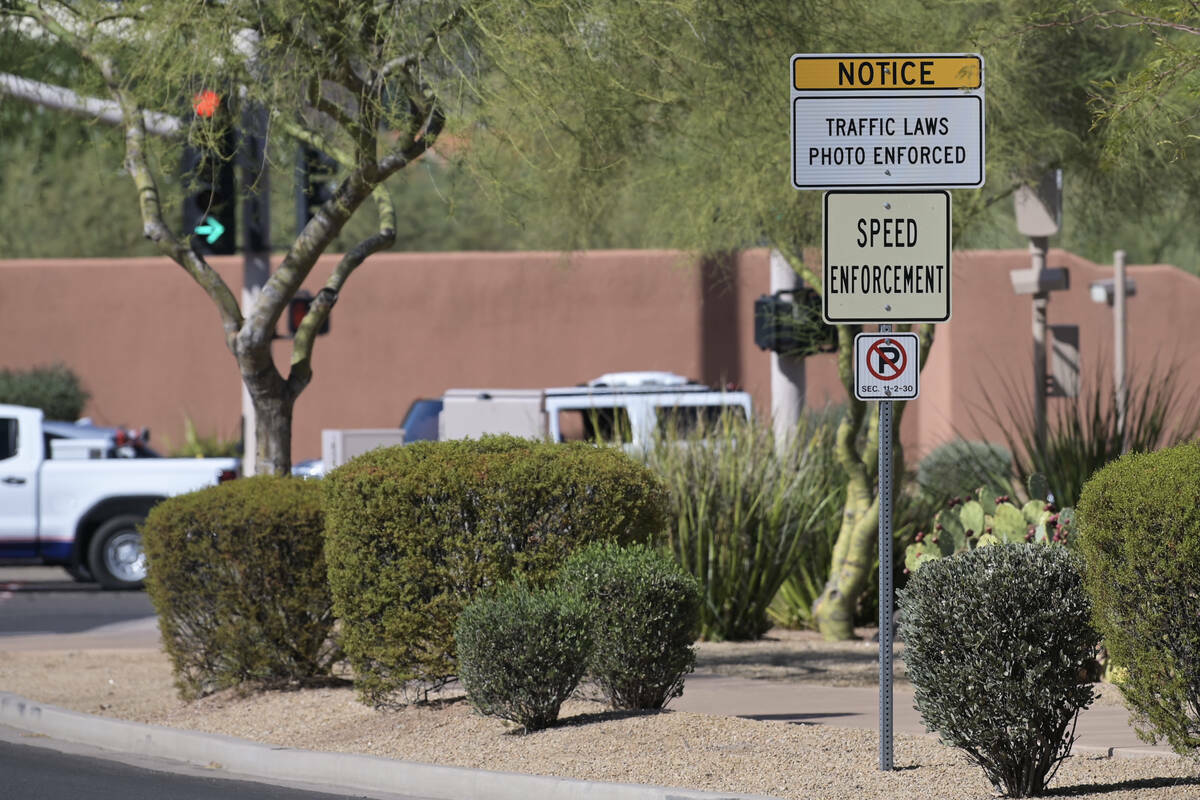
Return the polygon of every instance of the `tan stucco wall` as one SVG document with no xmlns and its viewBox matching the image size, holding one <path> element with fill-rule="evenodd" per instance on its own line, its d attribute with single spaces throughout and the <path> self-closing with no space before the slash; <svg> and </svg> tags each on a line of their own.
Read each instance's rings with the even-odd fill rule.
<svg viewBox="0 0 1200 800">
<path fill-rule="evenodd" d="M 761 411 L 769 410 L 769 357 L 752 345 L 752 299 L 768 290 L 767 251 L 755 249 L 717 264 L 666 251 L 608 251 L 577 254 L 525 253 L 381 254 L 352 275 L 332 316 L 332 333 L 317 341 L 313 380 L 296 405 L 293 456 L 297 460 L 320 455 L 320 429 L 397 426 L 413 398 L 440 395 L 448 388 L 572 386 L 608 371 L 649 369 L 674 371 L 711 384 L 737 383 L 753 393 Z M 22 368 L 61 360 L 77 371 L 94 396 L 86 411 L 100 424 L 149 425 L 158 444 L 181 441 L 185 414 L 201 432 L 234 436 L 241 413 L 236 365 L 224 346 L 217 314 L 202 291 L 176 266 L 165 259 L 0 261 L 0 366 Z M 241 266 L 238 258 L 215 258 L 212 263 L 233 287 L 241 286 Z M 318 290 L 337 260 L 333 256 L 321 260 L 305 287 Z M 286 370 L 291 342 L 282 340 L 275 345 L 276 362 Z"/>
<path fill-rule="evenodd" d="M 333 314 L 331 334 L 317 341 L 314 380 L 296 404 L 294 459 L 319 456 L 321 428 L 395 427 L 413 398 L 439 395 L 449 388 L 523 388 L 581 383 L 608 370 L 667 369 L 711 384 L 738 383 L 752 393 L 761 415 L 770 410 L 769 356 L 753 346 L 752 301 L 769 290 L 768 252 L 758 248 L 716 264 L 669 251 L 603 251 L 578 254 L 538 253 L 381 254 L 353 274 Z M 86 411 L 100 424 L 149 425 L 157 443 L 181 441 L 185 414 L 201 432 L 236 436 L 240 411 L 239 383 L 233 359 L 225 349 L 217 314 L 202 291 L 175 265 L 164 259 L 0 261 L 0 367 L 26 367 L 60 360 L 79 372 L 93 397 Z M 1031 302 L 1012 293 L 1008 272 L 1030 266 L 1027 251 L 955 252 L 953 271 L 953 321 L 938 326 L 935 345 L 921 378 L 921 396 L 906 412 L 901 433 L 911 462 L 952 435 L 1003 440 L 987 409 L 987 397 L 1005 408 L 1011 396 L 1027 402 L 1031 394 Z M 1131 267 L 1139 288 L 1128 304 L 1130 368 L 1145 371 L 1153 358 L 1174 369 L 1192 387 L 1197 369 L 1189 328 L 1200 307 L 1200 280 L 1169 266 Z M 1080 325 L 1085 380 L 1111 381 L 1112 310 L 1089 300 L 1088 284 L 1111 275 L 1111 269 L 1053 249 L 1047 265 L 1070 268 L 1071 290 L 1052 295 L 1049 323 Z M 844 401 L 832 354 L 806 360 L 807 402 L 815 406 Z M 235 289 L 241 282 L 240 258 L 213 258 L 214 265 Z M 318 290 L 336 260 L 322 259 L 306 287 Z M 290 342 L 282 339 L 274 348 L 281 369 L 288 364 Z"/>
<path fill-rule="evenodd" d="M 920 397 L 907 409 L 901 430 L 910 465 L 936 445 L 956 436 L 1004 442 L 1001 421 L 1008 420 L 1011 406 L 1031 408 L 1033 388 L 1032 359 L 1032 299 L 1015 295 L 1011 285 L 1009 271 L 1030 268 L 1030 254 L 1023 250 L 996 251 L 961 251 L 953 253 L 953 315 L 950 322 L 936 326 L 934 347 L 921 374 Z M 1143 385 L 1155 364 L 1162 375 L 1167 369 L 1178 377 L 1184 399 L 1195 400 L 1200 390 L 1200 361 L 1191 342 L 1190 326 L 1200 313 L 1200 278 L 1166 265 L 1131 266 L 1126 273 L 1137 282 L 1136 296 L 1127 299 L 1127 371 L 1134 386 Z M 1111 385 L 1114 329 L 1111 306 L 1091 301 L 1088 288 L 1092 282 L 1112 278 L 1112 265 L 1098 265 L 1064 250 L 1050 249 L 1046 266 L 1068 268 L 1071 288 L 1051 294 L 1047 323 L 1080 326 L 1081 381 L 1085 387 L 1099 382 L 1106 392 Z M 833 355 L 809 360 L 809 401 L 815 404 L 839 395 Z M 1050 398 L 1047 416 L 1053 421 L 1069 400 Z M 989 409 L 989 398 L 997 410 Z"/>
</svg>

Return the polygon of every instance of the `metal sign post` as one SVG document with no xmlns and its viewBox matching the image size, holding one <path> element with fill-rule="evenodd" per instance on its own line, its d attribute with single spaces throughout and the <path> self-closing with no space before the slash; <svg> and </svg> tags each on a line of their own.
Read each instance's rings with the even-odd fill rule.
<svg viewBox="0 0 1200 800">
<path fill-rule="evenodd" d="M 911 333 L 892 334 L 894 323 L 947 323 L 951 315 L 951 221 L 949 188 L 980 188 L 985 180 L 984 65 L 980 54 L 841 54 L 794 54 L 791 60 L 791 181 L 794 189 L 825 189 L 822 318 L 829 325 L 879 323 L 880 336 L 858 334 L 854 343 L 855 399 L 879 401 L 878 429 L 880 770 L 893 770 L 893 401 L 917 398 L 920 366 L 918 337 Z"/>
<path fill-rule="evenodd" d="M 892 500 L 892 400 L 879 400 L 878 488 L 879 510 L 878 540 L 879 576 L 879 708 L 880 731 L 879 770 L 889 771 L 893 769 L 893 642 L 892 619 L 893 574 Z M 880 333 L 891 333 L 891 324 L 880 324 Z"/>
</svg>

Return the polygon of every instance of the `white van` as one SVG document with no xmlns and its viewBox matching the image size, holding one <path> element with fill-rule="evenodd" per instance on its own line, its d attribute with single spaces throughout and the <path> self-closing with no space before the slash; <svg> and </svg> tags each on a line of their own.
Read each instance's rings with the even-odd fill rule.
<svg viewBox="0 0 1200 800">
<path fill-rule="evenodd" d="M 444 395 L 438 430 L 440 440 L 504 433 L 512 435 L 563 442 L 572 441 L 619 442 L 634 450 L 647 447 L 659 431 L 670 429 L 679 434 L 687 434 L 698 425 L 715 422 L 723 413 L 733 413 L 746 420 L 753 414 L 750 395 L 740 391 L 720 391 L 668 372 L 624 372 L 605 374 L 581 386 L 538 389 L 449 389 Z"/>
</svg>

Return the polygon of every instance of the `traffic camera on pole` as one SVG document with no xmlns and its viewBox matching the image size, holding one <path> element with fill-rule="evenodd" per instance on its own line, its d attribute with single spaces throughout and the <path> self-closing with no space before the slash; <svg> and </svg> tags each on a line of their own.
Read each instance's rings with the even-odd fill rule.
<svg viewBox="0 0 1200 800">
<path fill-rule="evenodd" d="M 235 134 L 230 124 L 216 138 L 215 145 L 199 145 L 188 142 L 184 149 L 181 170 L 185 191 L 183 206 L 183 228 L 196 252 L 203 255 L 228 255 L 236 253 L 236 184 L 234 170 Z M 195 94 L 192 104 L 196 122 L 207 125 L 219 124 L 224 114 L 221 95 L 207 89 Z"/>
</svg>

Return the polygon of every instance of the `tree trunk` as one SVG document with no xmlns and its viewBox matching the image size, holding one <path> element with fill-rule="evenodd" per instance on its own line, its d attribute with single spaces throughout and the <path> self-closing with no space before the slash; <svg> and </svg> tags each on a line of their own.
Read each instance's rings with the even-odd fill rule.
<svg viewBox="0 0 1200 800">
<path fill-rule="evenodd" d="M 289 475 L 291 471 L 291 448 L 292 426 L 295 394 L 284 379 L 272 368 L 263 376 L 242 376 L 249 391 L 256 418 L 256 451 L 255 474 Z"/>
<path fill-rule="evenodd" d="M 823 591 L 813 606 L 813 617 L 823 638 L 831 641 L 854 639 L 853 622 L 857 600 L 866 584 L 878 553 L 879 501 L 875 491 L 879 472 L 878 453 L 879 433 L 877 408 L 854 398 L 850 344 L 857 329 L 841 328 L 839 332 L 839 374 L 847 391 L 849 406 L 837 432 L 836 458 L 848 475 L 847 493 L 838 537 L 834 547 L 829 576 Z M 899 480 L 905 473 L 905 459 L 899 433 L 907 402 L 899 401 L 893 407 L 892 453 L 893 501 L 898 493 Z M 917 326 L 919 341 L 919 364 L 923 368 L 933 341 L 934 327 L 931 323 Z"/>
<path fill-rule="evenodd" d="M 878 503 L 873 487 L 860 480 L 852 479 L 848 485 L 841 525 L 831 565 L 830 575 L 821 596 L 814 605 L 813 614 L 819 631 L 826 640 L 839 641 L 855 638 L 853 627 L 856 602 L 865 585 L 874 562 L 878 528 Z"/>
</svg>

